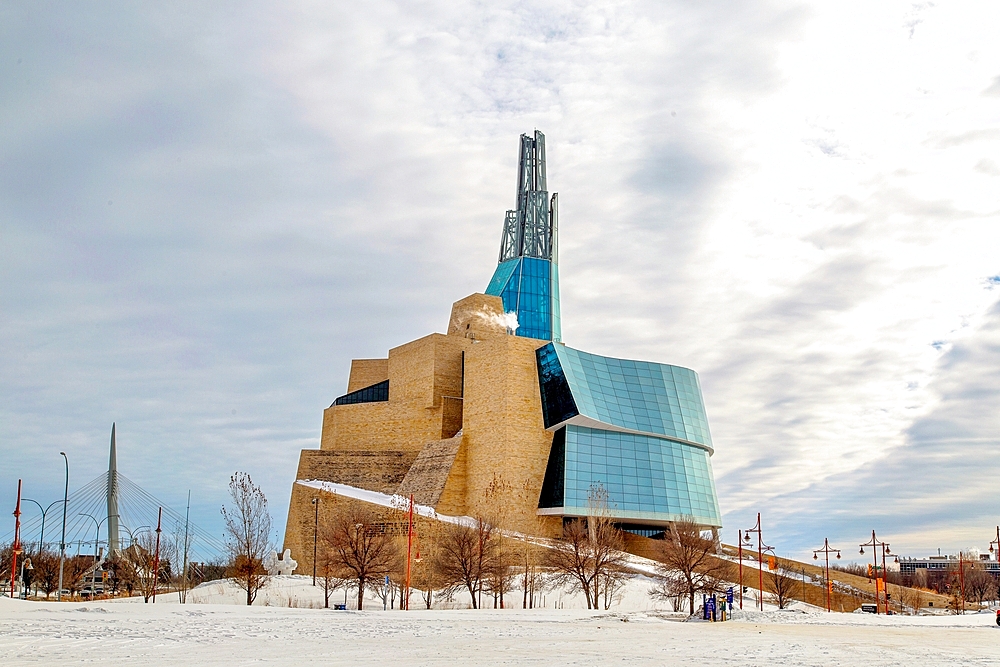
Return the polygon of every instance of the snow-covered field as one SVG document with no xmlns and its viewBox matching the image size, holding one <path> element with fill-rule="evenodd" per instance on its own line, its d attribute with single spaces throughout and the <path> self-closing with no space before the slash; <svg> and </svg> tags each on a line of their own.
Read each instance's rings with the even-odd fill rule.
<svg viewBox="0 0 1000 667">
<path fill-rule="evenodd" d="M 828 613 L 815 610 L 746 612 L 737 620 L 725 623 L 681 622 L 680 616 L 661 609 L 642 596 L 639 581 L 618 606 L 607 612 L 553 607 L 555 599 L 544 609 L 382 611 L 380 604 L 362 612 L 305 608 L 310 600 L 323 600 L 303 577 L 281 578 L 256 607 L 236 605 L 236 592 L 217 582 L 195 589 L 187 605 L 179 605 L 175 594 L 159 598 L 156 605 L 128 602 L 63 603 L 25 602 L 0 597 L 0 664 L 227 665 L 493 665 L 619 665 L 623 664 L 774 665 L 1000 665 L 1000 632 L 991 613 L 957 616 L 910 617 Z M 296 599 L 299 607 L 273 606 Z"/>
</svg>

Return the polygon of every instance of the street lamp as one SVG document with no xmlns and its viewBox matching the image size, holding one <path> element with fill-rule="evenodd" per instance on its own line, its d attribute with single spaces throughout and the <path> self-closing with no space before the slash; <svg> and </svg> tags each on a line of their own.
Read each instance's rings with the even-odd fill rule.
<svg viewBox="0 0 1000 667">
<path fill-rule="evenodd" d="M 142 525 L 131 531 L 125 526 L 125 530 L 129 533 L 131 542 L 130 541 L 130 546 L 136 543 L 136 535 L 140 535 L 144 532 L 148 533 L 152 533 L 153 531 L 152 527 L 148 525 Z"/>
<path fill-rule="evenodd" d="M 312 500 L 312 504 L 314 505 L 314 535 L 313 564 L 312 585 L 316 587 L 317 561 L 317 544 L 318 522 L 318 514 L 319 498 L 315 496 Z"/>
<path fill-rule="evenodd" d="M 868 542 L 858 545 L 861 547 L 860 554 L 865 555 L 864 546 L 873 546 L 873 562 L 875 571 L 876 583 L 875 597 L 876 599 L 876 614 L 880 613 L 878 606 L 879 602 L 878 591 L 878 555 L 876 549 L 881 547 L 882 555 L 882 583 L 883 591 L 886 596 L 885 600 L 886 614 L 888 615 L 889 611 L 888 604 L 888 595 L 885 565 L 885 558 L 886 554 L 890 553 L 889 543 L 877 540 L 875 531 L 873 529 L 872 534 L 872 539 Z"/>
<path fill-rule="evenodd" d="M 831 601 L 832 585 L 829 574 L 829 554 L 835 552 L 838 559 L 842 557 L 839 549 L 831 548 L 828 543 L 828 538 L 824 538 L 824 548 L 813 550 L 814 556 L 814 560 L 818 560 L 818 553 L 825 553 L 825 577 L 827 605 L 828 612 L 832 612 L 831 605 Z"/>
<path fill-rule="evenodd" d="M 91 589 L 91 598 L 93 598 L 96 573 L 98 561 L 99 537 L 100 526 L 110 517 L 105 517 L 99 521 L 91 515 L 86 513 L 79 513 L 78 516 L 84 516 L 94 521 L 96 525 L 94 561 L 94 568 L 92 576 Z M 112 548 L 109 544 L 109 550 Z"/>
<path fill-rule="evenodd" d="M 995 544 L 997 548 L 997 560 L 1000 561 L 1000 526 L 997 526 L 996 531 L 997 538 L 995 540 L 991 540 L 989 550 L 990 554 L 995 552 L 994 546 Z"/>
<path fill-rule="evenodd" d="M 68 498 L 68 479 L 69 475 L 68 458 L 65 452 L 59 452 L 64 459 L 65 463 L 65 484 L 63 506 L 63 511 L 62 530 L 60 546 L 60 556 L 57 601 L 61 601 L 61 595 L 63 587 L 65 552 L 65 540 Z"/>
<path fill-rule="evenodd" d="M 108 517 L 103 518 L 99 521 L 93 516 L 89 514 L 85 513 L 78 513 L 78 516 L 84 516 L 91 519 L 95 522 L 97 532 L 95 534 L 95 563 L 97 562 L 98 556 L 99 534 L 100 527 L 106 520 L 107 522 Z"/>
<path fill-rule="evenodd" d="M 769 551 L 773 553 L 773 547 L 765 545 L 762 540 L 761 527 L 761 516 L 758 512 L 756 525 L 752 528 L 744 530 L 744 544 L 749 546 L 751 543 L 749 533 L 756 533 L 758 537 L 758 554 L 759 586 L 759 605 L 762 612 L 763 610 L 763 583 L 762 556 L 765 551 Z"/>
<path fill-rule="evenodd" d="M 40 503 L 35 500 L 25 498 L 22 500 L 35 503 L 39 508 L 42 514 L 42 518 L 38 548 L 36 553 L 36 557 L 44 547 L 44 533 L 46 514 L 54 505 L 65 502 L 63 501 L 57 500 L 52 503 L 46 508 L 43 509 Z"/>
<path fill-rule="evenodd" d="M 743 559 L 742 555 L 743 541 L 743 534 L 742 530 L 738 530 L 738 551 L 739 573 L 739 599 L 740 609 L 743 610 L 743 591 L 744 587 L 743 578 Z"/>
</svg>

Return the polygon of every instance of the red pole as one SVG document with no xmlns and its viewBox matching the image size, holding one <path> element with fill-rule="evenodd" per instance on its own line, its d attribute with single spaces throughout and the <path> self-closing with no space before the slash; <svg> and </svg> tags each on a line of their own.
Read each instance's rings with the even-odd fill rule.
<svg viewBox="0 0 1000 667">
<path fill-rule="evenodd" d="M 411 575 L 411 558 L 413 531 L 413 495 L 411 494 L 409 498 L 408 542 L 407 551 L 406 582 L 405 580 L 405 596 L 404 609 L 409 610 L 410 585 Z"/>
<path fill-rule="evenodd" d="M 152 602 L 155 603 L 158 580 L 159 558 L 159 552 L 162 512 L 162 507 L 159 507 L 158 520 L 156 532 L 156 542 L 154 562 L 153 585 Z"/>
<path fill-rule="evenodd" d="M 738 537 L 738 541 L 739 579 L 739 586 L 740 608 L 742 611 L 743 607 L 743 579 L 742 548 L 742 531 L 739 531 Z"/>
<path fill-rule="evenodd" d="M 15 580 L 17 572 L 17 557 L 21 551 L 21 547 L 19 537 L 20 517 L 21 513 L 20 509 L 22 480 L 18 479 L 17 501 L 14 513 L 15 519 L 15 530 L 14 539 L 12 547 L 12 564 L 10 581 L 11 585 L 10 597 L 14 599 Z"/>
</svg>

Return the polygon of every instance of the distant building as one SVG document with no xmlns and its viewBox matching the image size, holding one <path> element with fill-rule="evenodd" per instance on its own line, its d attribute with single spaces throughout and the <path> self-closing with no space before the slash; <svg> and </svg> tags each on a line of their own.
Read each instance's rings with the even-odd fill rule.
<svg viewBox="0 0 1000 667">
<path fill-rule="evenodd" d="M 957 555 L 937 555 L 924 558 L 899 557 L 899 572 L 904 581 L 908 584 L 914 583 L 914 577 L 920 576 L 925 577 L 925 586 L 940 591 L 945 590 L 946 585 L 950 584 L 953 577 L 957 576 L 961 561 Z M 1000 580 L 1000 563 L 990 558 L 989 554 L 978 554 L 977 558 L 964 559 L 965 568 L 973 566 L 984 570 L 996 579 Z"/>
<path fill-rule="evenodd" d="M 315 496 L 328 506 L 333 494 L 299 482 L 318 481 L 336 485 L 324 487 L 363 501 L 363 490 L 408 497 L 445 515 L 473 516 L 484 509 L 487 489 L 499 475 L 511 485 L 510 504 L 512 528 L 534 534 L 557 536 L 565 518 L 588 515 L 588 495 L 598 486 L 606 492 L 608 511 L 624 529 L 643 536 L 661 535 L 675 520 L 692 519 L 705 528 L 718 529 L 721 521 L 710 459 L 713 447 L 697 373 L 689 369 L 660 363 L 598 356 L 562 344 L 558 267 L 558 197 L 548 192 L 543 134 L 521 135 L 516 208 L 506 213 L 498 264 L 484 294 L 473 294 L 454 303 L 446 334 L 435 333 L 389 350 L 386 358 L 353 360 L 346 394 L 336 398 L 324 412 L 320 450 L 302 450 L 291 500 L 284 544 L 300 564 L 300 572 L 312 570 Z"/>
</svg>

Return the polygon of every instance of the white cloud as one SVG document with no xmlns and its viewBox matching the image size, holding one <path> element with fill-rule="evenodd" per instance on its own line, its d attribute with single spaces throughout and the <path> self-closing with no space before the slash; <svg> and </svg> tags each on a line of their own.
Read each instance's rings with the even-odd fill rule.
<svg viewBox="0 0 1000 667">
<path fill-rule="evenodd" d="M 579 2 L 520 4 L 262 3 L 226 9 L 83 12 L 58 20 L 41 10 L 9 10 L 0 35 L 5 124 L 0 130 L 1 340 L 4 395 L 0 431 L 14 470 L 52 495 L 59 448 L 72 448 L 80 480 L 100 472 L 110 420 L 118 419 L 123 464 L 130 477 L 166 497 L 193 485 L 203 522 L 214 523 L 230 471 L 244 467 L 264 482 L 280 521 L 300 448 L 317 446 L 321 411 L 344 387 L 349 358 L 382 355 L 388 347 L 444 327 L 451 302 L 485 286 L 492 271 L 504 210 L 513 204 L 517 134 L 537 127 L 547 134 L 551 188 L 560 192 L 564 335 L 569 344 L 596 352 L 683 364 L 700 371 L 716 445 L 715 467 L 728 531 L 763 510 L 782 549 L 801 549 L 817 540 L 795 522 L 836 505 L 843 533 L 869 530 L 872 517 L 920 535 L 946 529 L 942 514 L 915 521 L 916 503 L 872 509 L 872 472 L 889 459 L 897 467 L 877 488 L 895 498 L 928 473 L 925 452 L 963 446 L 927 429 L 938 414 L 961 401 L 961 424 L 991 405 L 981 383 L 965 385 L 949 361 L 990 337 L 1000 210 L 995 195 L 996 99 L 996 9 L 979 5 Z M 965 463 L 944 459 L 934 485 L 964 474 Z"/>
</svg>

